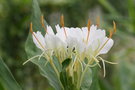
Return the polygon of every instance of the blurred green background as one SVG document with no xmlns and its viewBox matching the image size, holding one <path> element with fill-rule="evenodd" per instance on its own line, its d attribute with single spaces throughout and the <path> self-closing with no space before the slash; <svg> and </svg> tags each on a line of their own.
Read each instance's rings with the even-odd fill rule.
<svg viewBox="0 0 135 90">
<path fill-rule="evenodd" d="M 45 19 L 48 23 L 54 27 L 54 25 L 59 24 L 61 14 L 64 14 L 65 18 L 65 26 L 74 27 L 79 27 L 86 26 L 88 18 L 90 18 L 93 24 L 96 24 L 96 18 L 100 16 L 100 28 L 104 28 L 107 30 L 111 29 L 113 27 L 112 23 L 113 19 L 116 22 L 117 26 L 117 32 L 113 37 L 113 38 L 115 42 L 114 46 L 111 50 L 107 55 L 102 55 L 105 59 L 109 61 L 118 62 L 118 63 L 119 64 L 115 65 L 106 64 L 106 67 L 107 73 L 105 78 L 103 78 L 103 70 L 102 68 L 99 72 L 100 81 L 99 79 L 101 89 L 104 90 L 135 90 L 135 0 L 38 0 L 41 10 L 44 15 Z M 37 67 L 31 63 L 29 63 L 23 66 L 22 63 L 27 60 L 27 57 L 24 48 L 27 37 L 28 36 L 30 19 L 32 7 L 31 8 L 32 0 L 0 0 L 0 55 L 4 60 L 4 61 L 10 69 L 18 83 L 20 84 L 23 89 L 24 90 L 52 90 L 48 83 L 46 79 L 40 75 Z M 1 84 L 0 87 L 2 87 Z"/>
</svg>

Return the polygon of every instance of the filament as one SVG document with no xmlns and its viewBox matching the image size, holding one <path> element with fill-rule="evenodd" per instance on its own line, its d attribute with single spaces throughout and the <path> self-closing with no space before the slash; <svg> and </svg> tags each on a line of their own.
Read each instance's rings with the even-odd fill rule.
<svg viewBox="0 0 135 90">
<path fill-rule="evenodd" d="M 103 65 L 103 69 L 104 75 L 103 74 L 104 78 L 106 74 L 105 64 L 104 60 L 101 59 Z"/>
</svg>

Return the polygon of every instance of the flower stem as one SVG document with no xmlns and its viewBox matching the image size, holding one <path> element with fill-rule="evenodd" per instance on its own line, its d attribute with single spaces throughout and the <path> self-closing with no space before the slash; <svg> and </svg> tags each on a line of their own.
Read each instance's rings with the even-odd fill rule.
<svg viewBox="0 0 135 90">
<path fill-rule="evenodd" d="M 91 63 L 91 59 L 87 64 L 81 76 L 80 80 L 77 85 L 78 90 L 79 90 L 80 87 L 83 80 L 85 74 L 88 68 L 90 63 Z"/>
<path fill-rule="evenodd" d="M 52 59 L 50 59 L 50 63 L 56 73 L 57 76 L 59 81 L 62 88 L 62 90 L 64 90 L 64 88 L 60 80 L 60 76 L 58 70 L 57 70 L 55 65 L 54 64 Z"/>
</svg>

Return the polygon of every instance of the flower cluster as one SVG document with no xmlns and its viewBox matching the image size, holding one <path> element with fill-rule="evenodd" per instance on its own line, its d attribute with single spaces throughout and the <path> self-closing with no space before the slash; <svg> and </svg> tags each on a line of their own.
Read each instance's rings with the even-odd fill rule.
<svg viewBox="0 0 135 90">
<path fill-rule="evenodd" d="M 100 59 L 103 63 L 104 69 L 105 71 L 105 66 L 104 62 L 109 62 L 107 63 L 115 64 L 105 60 L 98 56 L 101 54 L 105 54 L 110 50 L 114 43 L 114 42 L 111 38 L 114 32 L 116 32 L 116 25 L 114 21 L 113 23 L 114 25 L 113 30 L 110 31 L 110 35 L 107 38 L 106 31 L 98 28 L 97 25 L 91 25 L 91 23 L 89 19 L 88 22 L 87 27 L 78 28 L 77 26 L 76 28 L 70 27 L 72 28 L 66 27 L 64 25 L 64 19 L 62 15 L 61 18 L 61 27 L 58 25 L 55 26 L 56 30 L 56 32 L 55 34 L 51 26 L 45 26 L 43 22 L 43 16 L 42 19 L 42 27 L 45 29 L 46 33 L 45 35 L 42 35 L 40 31 L 34 32 L 33 32 L 32 28 L 32 24 L 31 22 L 30 30 L 32 33 L 33 41 L 38 48 L 42 50 L 43 54 L 48 61 L 50 60 L 50 59 L 53 55 L 57 57 L 60 63 L 67 58 L 71 58 L 72 59 L 71 66 L 71 73 L 78 67 L 78 63 L 79 63 L 83 72 L 83 64 L 87 65 L 91 67 L 97 65 L 99 65 L 99 61 Z M 87 62 L 83 61 L 87 58 Z"/>
</svg>

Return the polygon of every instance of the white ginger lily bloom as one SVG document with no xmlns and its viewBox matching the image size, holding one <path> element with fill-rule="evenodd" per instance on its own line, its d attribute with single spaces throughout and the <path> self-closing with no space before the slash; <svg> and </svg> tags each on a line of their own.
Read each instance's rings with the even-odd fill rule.
<svg viewBox="0 0 135 90">
<path fill-rule="evenodd" d="M 55 34 L 50 26 L 47 26 L 47 32 L 45 36 L 45 38 L 38 30 L 37 33 L 33 32 L 33 40 L 36 46 L 42 50 L 57 50 L 61 48 L 64 48 L 64 51 L 69 51 L 66 53 L 72 53 L 77 52 L 77 54 L 82 55 L 80 54 L 84 53 L 91 56 L 92 54 L 95 57 L 101 54 L 105 54 L 110 50 L 113 45 L 114 41 L 110 38 L 106 36 L 105 30 L 97 29 L 97 27 L 96 25 L 92 25 L 90 28 L 90 30 L 88 30 L 88 27 L 76 28 L 61 27 L 58 25 L 56 25 L 56 29 L 57 33 Z M 38 40 L 39 40 L 42 45 L 39 44 Z M 66 32 L 66 36 L 64 30 L 64 28 Z M 43 45 L 45 49 L 42 48 Z M 34 36 L 35 33 L 36 39 Z"/>
<path fill-rule="evenodd" d="M 63 28 L 60 28 L 58 24 L 56 27 L 57 32 L 56 35 L 56 36 L 60 38 L 63 41 L 67 43 L 67 47 L 72 49 L 72 51 L 75 47 L 75 50 L 79 53 L 81 53 L 87 51 L 90 47 L 92 50 L 93 51 L 88 54 L 90 54 L 94 52 L 97 52 L 96 55 L 105 54 L 110 50 L 113 45 L 113 43 L 114 43 L 112 39 L 107 37 L 105 33 L 105 30 L 97 29 L 97 28 L 96 24 L 95 27 L 93 24 L 90 28 L 90 32 L 88 31 L 88 27 L 76 28 L 69 28 L 65 27 L 65 29 L 67 33 L 67 38 L 65 37 Z M 99 52 L 95 51 L 98 50 L 99 50 Z M 89 35 L 88 37 L 88 33 L 90 33 Z M 103 48 L 100 50 L 98 49 Z"/>
<path fill-rule="evenodd" d="M 42 35 L 40 31 L 34 32 L 32 30 L 32 22 L 30 31 L 31 30 L 33 38 L 33 41 L 37 47 L 43 51 L 45 53 L 49 54 L 50 58 L 53 55 L 57 56 L 58 60 L 61 62 L 67 58 L 71 58 L 73 60 L 71 65 L 72 67 L 76 65 L 78 65 L 74 62 L 79 62 L 80 64 L 84 63 L 87 65 L 98 64 L 99 60 L 96 58 L 99 58 L 103 63 L 106 62 L 113 64 L 116 64 L 111 62 L 103 60 L 101 57 L 97 57 L 101 54 L 105 54 L 110 50 L 114 43 L 114 42 L 111 38 L 113 33 L 116 32 L 116 27 L 115 22 L 113 22 L 114 26 L 114 30 L 110 32 L 110 36 L 108 37 L 107 38 L 105 30 L 99 29 L 98 30 L 97 25 L 90 25 L 90 21 L 89 19 L 87 27 L 78 28 L 72 28 L 64 27 L 64 20 L 62 20 L 61 23 L 62 27 L 61 27 L 58 25 L 55 26 L 56 30 L 56 34 L 54 33 L 52 28 L 50 27 L 52 26 L 47 26 L 47 28 L 46 29 L 43 23 L 42 25 L 46 32 L 45 36 Z M 84 60 L 86 58 L 88 59 L 88 63 L 85 63 Z M 104 74 L 105 72 L 105 64 L 104 66 Z M 50 52 L 51 50 L 51 54 Z M 83 69 L 83 66 L 82 67 Z M 105 74 L 104 75 L 105 77 Z"/>
</svg>

